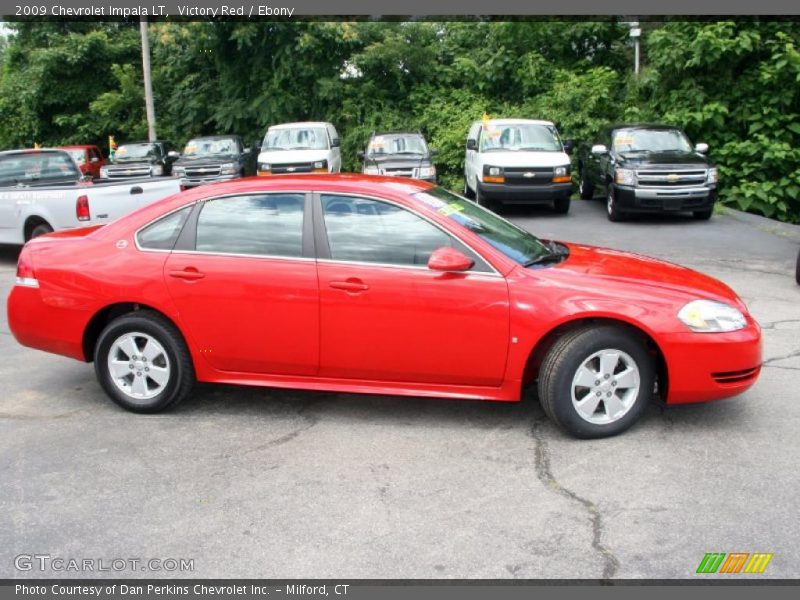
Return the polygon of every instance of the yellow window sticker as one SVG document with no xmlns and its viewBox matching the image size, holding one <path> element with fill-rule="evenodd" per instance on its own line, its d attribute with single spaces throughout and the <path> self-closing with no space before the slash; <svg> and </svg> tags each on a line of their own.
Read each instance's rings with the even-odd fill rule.
<svg viewBox="0 0 800 600">
<path fill-rule="evenodd" d="M 464 210 L 463 206 L 456 203 L 451 203 L 439 209 L 438 212 L 444 216 L 449 216 L 455 213 L 461 212 Z"/>
</svg>

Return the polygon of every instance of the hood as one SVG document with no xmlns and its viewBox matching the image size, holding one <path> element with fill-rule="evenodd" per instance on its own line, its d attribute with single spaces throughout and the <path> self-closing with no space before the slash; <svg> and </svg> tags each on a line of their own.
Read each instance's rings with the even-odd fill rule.
<svg viewBox="0 0 800 600">
<path fill-rule="evenodd" d="M 289 150 L 263 151 L 258 154 L 258 163 L 281 164 L 287 164 L 311 162 L 329 159 L 330 149 L 323 149 L 321 150 Z"/>
<path fill-rule="evenodd" d="M 195 166 L 199 167 L 204 166 L 216 166 L 227 163 L 236 162 L 240 159 L 238 155 L 220 155 L 218 156 L 184 157 L 182 157 L 173 163 L 174 166 Z"/>
<path fill-rule="evenodd" d="M 726 284 L 714 278 L 688 268 L 650 257 L 616 250 L 579 244 L 565 243 L 570 251 L 570 256 L 556 267 L 586 276 L 657 287 L 674 292 L 680 293 L 692 298 L 704 298 L 723 300 L 743 308 L 740 298 Z"/>
<path fill-rule="evenodd" d="M 656 168 L 662 166 L 666 169 L 673 168 L 677 166 L 700 167 L 706 167 L 710 164 L 707 156 L 696 152 L 669 151 L 667 152 L 647 152 L 621 153 L 618 155 L 620 164 L 639 166 L 646 166 Z"/>
<path fill-rule="evenodd" d="M 483 165 L 494 165 L 502 167 L 552 167 L 570 165 L 570 159 L 568 155 L 562 152 L 520 151 L 493 151 L 479 153 Z"/>
</svg>

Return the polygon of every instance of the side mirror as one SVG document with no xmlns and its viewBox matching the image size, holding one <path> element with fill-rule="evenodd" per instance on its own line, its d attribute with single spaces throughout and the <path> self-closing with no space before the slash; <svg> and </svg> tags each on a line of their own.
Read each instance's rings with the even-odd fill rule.
<svg viewBox="0 0 800 600">
<path fill-rule="evenodd" d="M 695 145 L 695 152 L 701 153 L 702 154 L 706 154 L 708 151 L 709 147 L 707 143 L 699 143 Z"/>
<path fill-rule="evenodd" d="M 252 143 L 251 148 L 254 153 L 256 153 L 260 152 L 261 146 L 261 140 L 257 140 Z"/>
<path fill-rule="evenodd" d="M 331 148 L 340 147 L 340 139 L 338 138 L 333 138 L 331 141 Z"/>
<path fill-rule="evenodd" d="M 95 157 L 92 157 L 90 160 L 91 163 L 95 163 L 99 162 L 99 158 Z"/>
<path fill-rule="evenodd" d="M 430 148 L 429 151 L 429 153 L 431 157 L 439 155 L 439 150 L 434 148 Z"/>
<path fill-rule="evenodd" d="M 427 265 L 429 269 L 442 272 L 463 272 L 468 270 L 473 267 L 474 261 L 470 259 L 460 251 L 451 247 L 445 246 L 434 250 L 430 257 Z"/>
<path fill-rule="evenodd" d="M 594 155 L 603 155 L 608 153 L 608 150 L 606 146 L 601 144 L 596 144 L 591 147 L 591 153 Z"/>
<path fill-rule="evenodd" d="M 572 139 L 568 139 L 563 142 L 563 144 L 564 152 L 567 154 L 571 154 L 573 151 L 575 147 L 575 141 Z"/>
<path fill-rule="evenodd" d="M 357 157 L 358 159 L 363 161 L 365 157 L 365 152 L 363 151 L 358 151 L 357 153 Z"/>
<path fill-rule="evenodd" d="M 177 153 L 179 152 L 172 150 L 174 151 L 169 151 L 167 154 L 167 158 L 174 160 L 176 160 L 180 158 L 180 153 Z"/>
<path fill-rule="evenodd" d="M 477 150 L 477 140 L 475 139 L 468 139 L 467 142 L 466 146 L 467 150 Z"/>
</svg>

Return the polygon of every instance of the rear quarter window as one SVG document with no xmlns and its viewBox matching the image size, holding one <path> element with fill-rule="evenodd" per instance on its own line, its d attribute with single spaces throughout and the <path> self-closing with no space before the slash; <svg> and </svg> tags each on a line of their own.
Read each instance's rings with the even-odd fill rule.
<svg viewBox="0 0 800 600">
<path fill-rule="evenodd" d="M 140 248 L 154 250 L 172 250 L 191 210 L 191 205 L 163 217 L 140 230 L 137 236 L 137 242 Z"/>
</svg>

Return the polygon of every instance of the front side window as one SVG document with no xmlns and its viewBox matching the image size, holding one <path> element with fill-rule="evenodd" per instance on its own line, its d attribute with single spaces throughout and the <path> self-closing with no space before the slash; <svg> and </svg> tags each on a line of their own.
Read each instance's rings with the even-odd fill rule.
<svg viewBox="0 0 800 600">
<path fill-rule="evenodd" d="M 168 215 L 143 228 L 137 235 L 137 240 L 140 247 L 144 249 L 167 250 L 171 250 L 174 246 L 186 220 L 192 208 L 192 204 Z"/>
<path fill-rule="evenodd" d="M 499 151 L 531 151 L 560 152 L 564 150 L 554 126 L 539 124 L 499 124 L 490 122 L 480 131 L 480 142 L 479 146 L 481 152 Z"/>
<path fill-rule="evenodd" d="M 357 197 L 330 195 L 322 195 L 322 207 L 331 255 L 334 260 L 401 265 L 426 265 L 433 251 L 444 246 L 454 246 L 454 239 L 434 225 L 411 212 L 390 203 Z"/>
<path fill-rule="evenodd" d="M 300 194 L 262 194 L 222 198 L 206 201 L 199 215 L 196 236 L 196 250 L 222 254 L 240 254 L 261 256 L 298 257 L 303 256 L 303 222 L 304 196 Z"/>
<path fill-rule="evenodd" d="M 68 149 L 67 151 L 73 159 L 79 165 L 83 165 L 86 161 L 86 151 L 83 149 Z"/>
<path fill-rule="evenodd" d="M 288 128 L 272 129 L 267 132 L 262 149 L 264 151 L 299 150 L 312 150 L 328 149 L 328 134 L 325 127 L 297 127 L 295 128 Z"/>
</svg>

